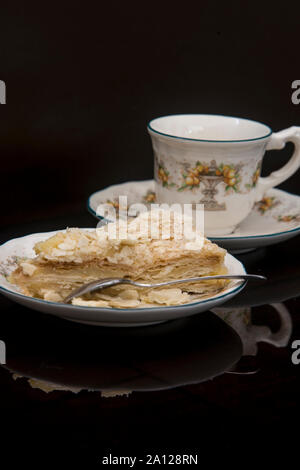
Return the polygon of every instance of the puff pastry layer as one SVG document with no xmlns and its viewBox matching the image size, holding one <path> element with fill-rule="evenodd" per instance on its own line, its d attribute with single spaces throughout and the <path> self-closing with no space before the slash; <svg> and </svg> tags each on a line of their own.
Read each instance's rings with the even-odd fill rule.
<svg viewBox="0 0 300 470">
<path fill-rule="evenodd" d="M 136 281 L 152 283 L 197 276 L 223 274 L 227 272 L 224 262 L 226 251 L 198 234 L 192 229 L 187 235 L 181 231 L 183 220 L 173 213 L 169 214 L 151 211 L 143 214 L 128 222 L 127 226 L 121 221 L 91 231 L 75 228 L 70 228 L 36 244 L 34 248 L 36 255 L 33 259 L 21 259 L 17 268 L 10 276 L 10 282 L 16 284 L 25 295 L 60 303 L 73 289 L 93 280 L 110 277 L 126 277 Z M 122 285 L 73 299 L 73 304 L 77 305 L 126 308 L 165 305 L 178 305 L 191 302 L 214 295 L 224 289 L 227 281 L 217 280 L 215 281 L 204 281 L 165 288 L 145 289 Z M 169 238 L 164 238 L 166 232 Z"/>
</svg>

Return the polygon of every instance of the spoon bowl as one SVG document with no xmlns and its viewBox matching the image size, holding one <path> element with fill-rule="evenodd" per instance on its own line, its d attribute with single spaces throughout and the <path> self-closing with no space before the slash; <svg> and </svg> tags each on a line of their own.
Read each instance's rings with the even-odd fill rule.
<svg viewBox="0 0 300 470">
<path fill-rule="evenodd" d="M 134 281 L 124 278 L 106 278 L 97 280 L 87 283 L 76 289 L 71 292 L 63 301 L 63 303 L 67 304 L 74 298 L 91 292 L 121 284 L 128 284 L 136 287 L 147 288 L 154 288 L 193 282 L 197 282 L 201 281 L 221 279 L 236 280 L 266 280 L 266 276 L 251 274 L 243 274 L 239 275 L 220 275 L 204 276 L 189 278 L 180 279 L 158 283 L 151 284 L 147 283 L 142 283 Z"/>
</svg>

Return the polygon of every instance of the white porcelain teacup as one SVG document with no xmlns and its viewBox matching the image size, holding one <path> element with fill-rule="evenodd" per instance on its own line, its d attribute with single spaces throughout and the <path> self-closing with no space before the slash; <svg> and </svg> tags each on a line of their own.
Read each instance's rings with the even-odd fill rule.
<svg viewBox="0 0 300 470">
<path fill-rule="evenodd" d="M 205 234 L 213 236 L 225 235 L 233 232 L 241 221 L 247 217 L 255 203 L 261 199 L 265 191 L 281 183 L 292 175 L 300 167 L 300 127 L 291 127 L 274 134 L 267 125 L 251 120 L 228 116 L 196 114 L 192 115 L 174 115 L 162 117 L 152 120 L 148 125 L 148 130 L 151 136 L 155 161 L 156 196 L 159 203 L 204 204 L 205 212 Z M 290 161 L 279 170 L 264 178 L 260 177 L 261 166 L 265 150 L 283 148 L 288 141 L 295 143 L 295 149 Z"/>
</svg>

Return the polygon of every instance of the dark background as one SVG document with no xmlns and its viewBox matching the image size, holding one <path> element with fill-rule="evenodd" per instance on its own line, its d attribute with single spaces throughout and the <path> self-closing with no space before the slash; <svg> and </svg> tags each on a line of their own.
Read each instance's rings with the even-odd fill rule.
<svg viewBox="0 0 300 470">
<path fill-rule="evenodd" d="M 14 2 L 9 5 L 1 5 L 0 34 L 0 78 L 7 83 L 7 104 L 0 107 L 1 209 L 2 223 L 6 226 L 16 222 L 27 222 L 83 212 L 89 194 L 108 185 L 135 179 L 152 178 L 152 150 L 145 126 L 149 120 L 160 115 L 179 113 L 215 113 L 246 117 L 267 123 L 275 131 L 300 123 L 300 107 L 291 103 L 291 82 L 300 78 L 298 40 L 300 7 L 285 3 L 270 7 L 270 3 L 186 2 L 177 7 L 174 2 L 71 2 Z M 267 173 L 283 164 L 292 152 L 291 144 L 281 152 L 272 151 L 265 160 L 263 172 Z M 299 195 L 299 172 L 281 187 Z"/>
<path fill-rule="evenodd" d="M 160 2 L 61 2 L 16 2 L 0 6 L 0 77 L 7 85 L 7 104 L 0 107 L 1 217 L 1 242 L 26 233 L 62 228 L 68 225 L 94 225 L 95 221 L 86 211 L 86 201 L 90 193 L 115 183 L 152 178 L 153 171 L 151 143 L 146 130 L 147 121 L 162 115 L 180 113 L 213 113 L 246 117 L 264 122 L 277 131 L 300 123 L 300 107 L 291 102 L 292 82 L 300 78 L 299 61 L 299 30 L 300 4 L 265 2 Z M 100 397 L 83 392 L 77 396 L 57 392 L 47 395 L 14 381 L 7 371 L 2 372 L 0 409 L 2 418 L 0 460 L 2 465 L 4 448 L 9 446 L 10 458 L 33 462 L 35 454 L 42 449 L 44 462 L 52 456 L 59 462 L 59 452 L 65 453 L 69 461 L 80 450 L 86 459 L 125 445 L 125 455 L 134 455 L 142 449 L 180 452 L 197 449 L 215 459 L 219 456 L 234 461 L 240 451 L 244 455 L 238 463 L 243 463 L 253 455 L 257 463 L 262 461 L 256 450 L 263 447 L 268 458 L 281 453 L 288 455 L 300 446 L 291 440 L 298 437 L 299 368 L 290 363 L 290 347 L 275 350 L 267 345 L 258 356 L 263 361 L 261 375 L 243 377 L 225 374 L 216 380 L 187 388 L 101 401 Z M 15 337 L 15 331 L 40 337 L 53 335 L 54 348 L 56 334 L 69 328 L 65 323 L 40 315 L 2 298 L 0 312 L 2 316 L 0 338 L 4 338 L 5 328 Z M 271 278 L 286 277 L 286 285 L 296 283 L 299 276 L 299 239 L 268 248 L 259 268 Z M 264 162 L 263 173 L 267 174 L 285 163 L 292 151 L 291 143 L 283 151 L 270 151 Z M 288 305 L 294 317 L 294 339 L 299 339 L 299 301 L 291 298 Z M 284 189 L 300 195 L 300 171 L 280 186 Z M 270 302 L 288 290 L 278 282 L 271 290 Z M 265 309 L 261 307 L 256 316 L 261 319 Z M 79 336 L 86 334 L 82 326 L 78 326 Z M 276 274 L 267 270 L 269 261 Z"/>
</svg>

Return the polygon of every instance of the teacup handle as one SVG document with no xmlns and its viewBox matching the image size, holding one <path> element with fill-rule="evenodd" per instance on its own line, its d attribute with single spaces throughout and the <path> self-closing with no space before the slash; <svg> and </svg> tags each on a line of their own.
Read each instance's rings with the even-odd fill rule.
<svg viewBox="0 0 300 470">
<path fill-rule="evenodd" d="M 288 163 L 278 170 L 273 172 L 267 177 L 259 177 L 256 188 L 256 201 L 259 201 L 267 190 L 278 185 L 287 179 L 296 172 L 300 165 L 300 127 L 293 126 L 283 130 L 272 134 L 267 146 L 266 150 L 277 149 L 281 149 L 285 147 L 286 142 L 293 142 L 295 146 L 294 152 Z"/>
<path fill-rule="evenodd" d="M 272 344 L 277 347 L 283 347 L 287 345 L 292 333 L 292 322 L 290 314 L 288 310 L 283 303 L 274 303 L 270 304 L 276 311 L 280 319 L 281 325 L 279 331 L 273 334 L 270 329 L 266 336 L 261 338 L 261 341 Z"/>
</svg>

